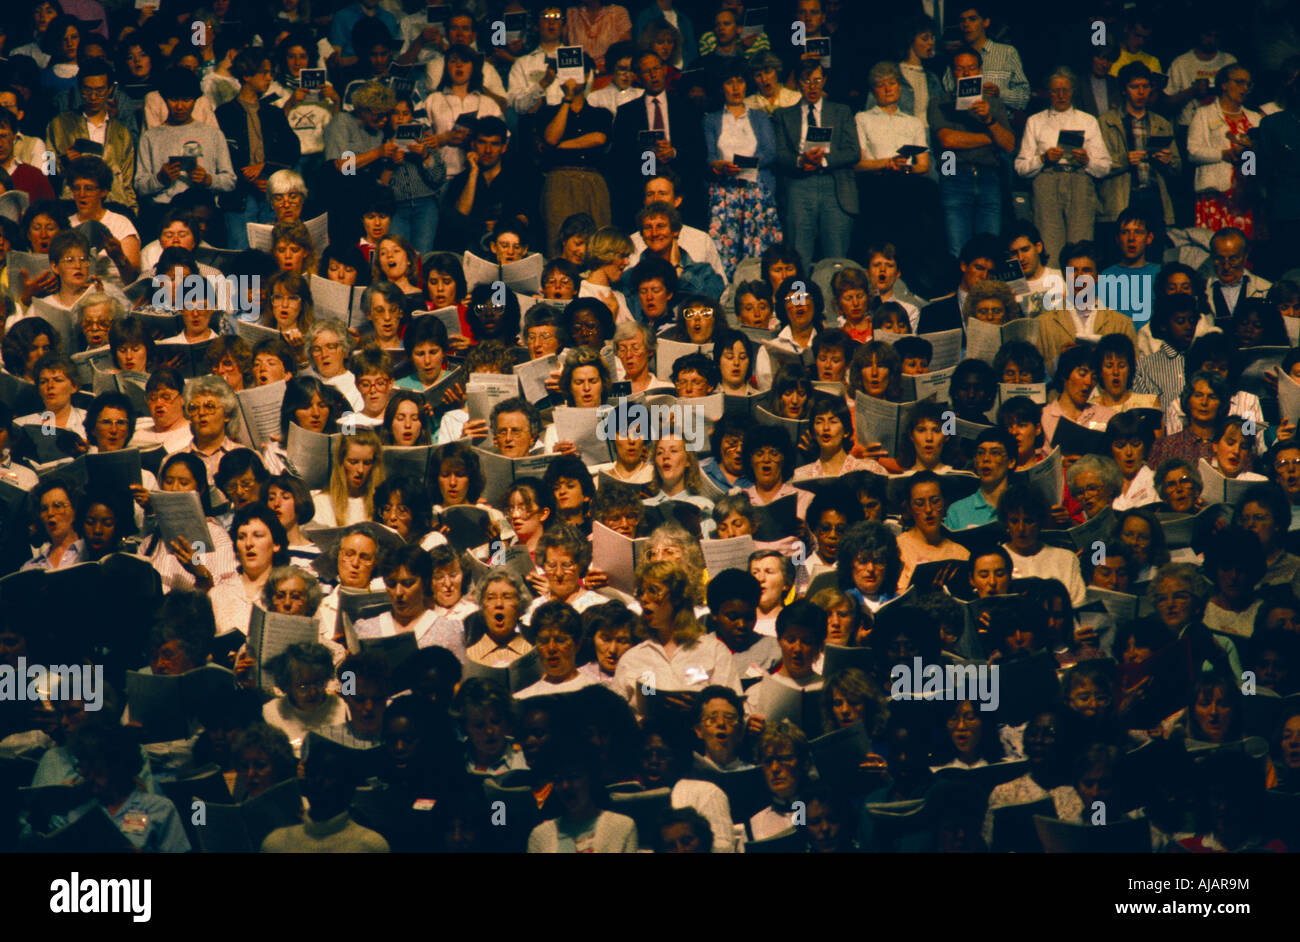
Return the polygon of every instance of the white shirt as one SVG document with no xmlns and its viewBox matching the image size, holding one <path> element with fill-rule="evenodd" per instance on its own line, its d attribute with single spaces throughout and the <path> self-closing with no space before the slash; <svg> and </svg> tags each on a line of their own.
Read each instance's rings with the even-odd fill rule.
<svg viewBox="0 0 1300 942">
<path fill-rule="evenodd" d="M 670 126 L 667 89 L 655 96 L 647 94 L 643 95 L 643 99 L 647 117 L 646 129 L 653 131 L 656 127 L 654 102 L 659 102 L 662 114 L 662 127 L 667 137 Z"/>
<path fill-rule="evenodd" d="M 1057 146 L 1059 132 L 1063 130 L 1084 131 L 1083 148 L 1088 156 L 1088 163 L 1084 169 L 1091 176 L 1098 179 L 1107 175 L 1111 168 L 1111 159 L 1102 139 L 1099 124 L 1095 117 L 1072 107 L 1064 112 L 1050 108 L 1030 116 L 1026 124 L 1020 150 L 1015 162 L 1016 173 L 1031 179 L 1044 169 L 1043 155 L 1049 149 Z M 1055 166 L 1071 169 L 1075 164 L 1063 157 Z"/>
<path fill-rule="evenodd" d="M 128 447 L 147 448 L 156 444 L 161 444 L 166 452 L 170 454 L 185 450 L 193 442 L 192 429 L 189 423 L 183 421 L 174 428 L 166 432 L 158 432 L 154 430 L 152 416 L 145 416 L 138 420 L 135 433 Z"/>
<path fill-rule="evenodd" d="M 450 131 L 459 117 L 466 114 L 481 117 L 502 117 L 501 110 L 494 100 L 482 93 L 470 93 L 463 99 L 448 90 L 431 92 L 422 105 L 435 132 L 441 134 Z M 465 152 L 462 148 L 448 144 L 438 150 L 445 164 L 448 180 L 466 169 Z M 484 73 L 495 71 L 487 68 Z"/>
<path fill-rule="evenodd" d="M 409 626 L 404 628 L 397 625 L 391 611 L 386 611 L 377 616 L 356 621 L 355 628 L 357 639 L 389 637 L 408 632 L 414 634 L 418 647 L 442 646 L 450 649 L 463 664 L 466 659 L 463 630 L 439 617 L 431 610 L 427 609 Z"/>
<path fill-rule="evenodd" d="M 1126 492 L 1115 499 L 1112 503 L 1112 507 L 1116 512 L 1153 503 L 1159 502 L 1160 498 L 1155 488 L 1154 471 L 1144 464 L 1130 483 Z"/>
<path fill-rule="evenodd" d="M 800 141 L 800 154 L 804 151 L 807 139 L 809 104 L 801 98 L 798 104 L 801 122 Z M 816 121 L 816 127 L 825 127 L 823 116 L 823 107 L 825 98 L 819 100 L 812 106 Z M 827 166 L 827 158 L 825 155 L 822 159 L 822 167 Z M 826 144 L 827 157 L 830 151 L 830 145 Z"/>
<path fill-rule="evenodd" d="M 86 416 L 85 410 L 72 406 L 65 430 L 74 432 L 83 439 L 87 437 L 84 423 Z M 15 425 L 41 425 L 45 412 L 25 415 L 13 420 Z"/>
<path fill-rule="evenodd" d="M 676 809 L 693 808 L 708 821 L 713 832 L 713 853 L 732 853 L 735 849 L 734 828 L 732 822 L 729 801 L 725 793 L 716 784 L 698 779 L 682 778 L 673 786 L 670 798 L 671 807 Z"/>
<path fill-rule="evenodd" d="M 537 681 L 514 694 L 515 700 L 520 700 L 540 696 L 563 694 L 575 692 L 586 687 L 599 684 L 598 680 L 586 673 L 578 671 L 574 678 L 558 683 L 553 683 L 543 679 Z"/>
<path fill-rule="evenodd" d="M 705 231 L 684 224 L 678 235 L 678 245 L 681 250 L 687 253 L 692 260 L 705 262 L 721 276 L 726 278 L 720 255 L 715 242 Z M 629 268 L 637 264 L 645 250 L 645 242 L 640 230 L 632 233 L 630 237 L 635 251 L 629 260 Z"/>
<path fill-rule="evenodd" d="M 721 111 L 721 129 L 716 143 L 721 159 L 731 161 L 736 156 L 754 157 L 757 152 L 757 141 L 748 111 L 737 117 L 728 108 Z M 737 178 L 751 183 L 758 182 L 758 169 L 745 169 L 738 174 Z"/>
<path fill-rule="evenodd" d="M 519 114 L 530 113 L 543 102 L 548 106 L 557 106 L 562 102 L 564 95 L 562 84 L 557 78 L 543 91 L 540 81 L 547 71 L 546 58 L 555 58 L 555 50 L 563 43 L 557 43 L 555 49 L 548 51 L 540 46 L 531 52 L 516 58 L 509 73 L 507 99 L 510 106 Z M 586 87 L 590 90 L 590 81 Z"/>
<path fill-rule="evenodd" d="M 855 119 L 862 159 L 883 159 L 895 156 L 900 147 L 907 145 L 929 147 L 925 127 L 919 119 L 900 110 L 892 114 L 877 106 L 858 113 Z"/>
<path fill-rule="evenodd" d="M 1013 564 L 1012 578 L 1046 578 L 1055 579 L 1063 583 L 1069 593 L 1072 605 L 1076 607 L 1082 605 L 1085 599 L 1086 589 L 1082 579 L 1079 559 L 1074 553 L 1059 547 L 1043 546 L 1034 556 L 1022 556 L 1014 552 L 1009 545 L 1004 544 Z"/>
<path fill-rule="evenodd" d="M 591 93 L 587 98 L 588 103 L 595 107 L 601 107 L 616 115 L 619 107 L 644 95 L 644 89 L 636 88 L 620 89 L 612 83 Z"/>
<path fill-rule="evenodd" d="M 318 525 L 327 527 L 348 526 L 368 520 L 365 508 L 365 502 L 363 498 L 349 498 L 347 504 L 347 516 L 343 522 L 338 521 L 330 495 L 327 490 L 313 490 L 311 493 L 315 511 L 313 522 Z"/>
<path fill-rule="evenodd" d="M 617 664 L 613 688 L 630 703 L 640 717 L 646 714 L 645 694 L 651 689 L 658 691 L 698 690 L 711 684 L 720 684 L 740 693 L 741 689 L 732 654 L 715 636 L 705 634 L 692 644 L 678 646 L 670 658 L 658 640 L 646 640 L 632 647 Z"/>
<path fill-rule="evenodd" d="M 445 64 L 442 53 L 435 50 L 432 58 L 425 65 L 426 87 L 434 89 L 438 87 L 442 80 Z M 486 91 L 503 98 L 507 97 L 506 89 L 496 69 L 485 61 L 483 71 L 483 87 Z M 478 53 L 476 46 L 470 46 Z"/>
<path fill-rule="evenodd" d="M 1177 95 L 1190 88 L 1200 79 L 1207 79 L 1212 87 L 1217 73 L 1220 69 L 1237 61 L 1236 57 L 1219 49 L 1209 61 L 1200 59 L 1192 49 L 1175 58 L 1168 67 L 1167 76 L 1166 95 Z M 1194 96 L 1186 102 L 1177 118 L 1177 124 L 1184 126 L 1189 125 L 1195 110 L 1202 105 Z"/>
</svg>

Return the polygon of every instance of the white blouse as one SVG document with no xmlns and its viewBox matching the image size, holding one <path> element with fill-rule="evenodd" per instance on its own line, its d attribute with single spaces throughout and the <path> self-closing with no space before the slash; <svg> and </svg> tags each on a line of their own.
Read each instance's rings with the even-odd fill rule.
<svg viewBox="0 0 1300 942">
<path fill-rule="evenodd" d="M 501 110 L 494 100 L 480 93 L 470 93 L 462 99 L 448 89 L 432 92 L 425 100 L 423 106 L 435 133 L 444 134 L 451 130 L 460 116 L 468 114 L 478 117 L 502 117 Z M 443 145 L 440 150 L 449 180 L 466 169 L 465 150 L 453 145 Z"/>
<path fill-rule="evenodd" d="M 747 108 L 738 118 L 725 108 L 721 114 L 721 129 L 717 142 L 717 149 L 722 160 L 731 161 L 737 155 L 753 157 L 757 152 L 757 141 Z M 741 170 L 736 178 L 752 183 L 757 182 L 758 175 L 757 169 Z"/>
</svg>

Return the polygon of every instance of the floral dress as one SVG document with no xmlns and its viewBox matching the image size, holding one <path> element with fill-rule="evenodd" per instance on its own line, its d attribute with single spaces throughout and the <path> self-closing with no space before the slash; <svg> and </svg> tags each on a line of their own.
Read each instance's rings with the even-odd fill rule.
<svg viewBox="0 0 1300 942">
<path fill-rule="evenodd" d="M 1234 165 L 1231 185 L 1227 193 L 1209 192 L 1197 196 L 1195 226 L 1215 231 L 1227 227 L 1237 227 L 1250 239 L 1253 234 L 1253 212 L 1248 206 L 1245 182 L 1242 177 L 1240 165 Z M 1249 118 L 1244 112 L 1234 114 L 1221 113 L 1230 134 L 1247 135 L 1251 129 Z"/>
</svg>

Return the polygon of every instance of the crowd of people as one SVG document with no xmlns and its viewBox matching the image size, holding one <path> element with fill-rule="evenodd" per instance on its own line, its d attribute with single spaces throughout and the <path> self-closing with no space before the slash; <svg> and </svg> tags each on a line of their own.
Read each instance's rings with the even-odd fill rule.
<svg viewBox="0 0 1300 942">
<path fill-rule="evenodd" d="M 929 0 L 889 10 L 836 0 L 611 3 L 473 0 L 455 6 L 382 0 L 127 4 L 92 0 L 40 0 L 0 31 L 0 291 L 0 682 L 0 775 L 0 848 L 183 851 L 805 852 L 1284 851 L 1300 838 L 1300 315 L 1300 39 L 1284 5 L 1092 4 L 1087 11 Z M 31 664 L 51 668 L 22 695 Z"/>
</svg>

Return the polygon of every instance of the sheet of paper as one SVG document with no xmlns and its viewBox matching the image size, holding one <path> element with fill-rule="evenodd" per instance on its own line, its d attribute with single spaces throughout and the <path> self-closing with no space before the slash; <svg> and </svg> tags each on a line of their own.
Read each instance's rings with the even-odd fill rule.
<svg viewBox="0 0 1300 942">
<path fill-rule="evenodd" d="M 727 569 L 737 569 L 749 572 L 749 557 L 756 549 L 753 537 L 748 534 L 733 538 L 704 540 L 700 544 L 704 556 L 706 569 L 711 579 Z"/>
<path fill-rule="evenodd" d="M 249 444 L 259 451 L 270 441 L 272 436 L 280 434 L 280 414 L 287 384 L 285 379 L 262 386 L 256 386 L 237 391 L 236 397 L 245 428 L 251 440 Z"/>
<path fill-rule="evenodd" d="M 165 543 L 169 543 L 176 538 L 182 539 L 187 546 L 201 545 L 207 551 L 212 551 L 211 538 L 198 494 L 193 491 L 152 491 L 150 497 L 150 508 L 157 517 L 160 533 Z"/>
</svg>

